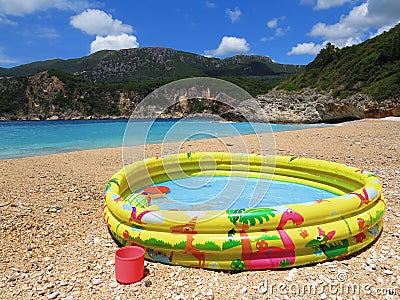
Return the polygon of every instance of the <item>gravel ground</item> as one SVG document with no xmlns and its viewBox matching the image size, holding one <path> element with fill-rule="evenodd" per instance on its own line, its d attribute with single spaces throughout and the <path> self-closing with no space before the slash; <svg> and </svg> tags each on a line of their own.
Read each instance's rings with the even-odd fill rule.
<svg viewBox="0 0 400 300">
<path fill-rule="evenodd" d="M 276 271 L 225 272 L 164 265 L 159 263 L 145 262 L 147 275 L 142 281 L 131 285 L 122 285 L 115 282 L 114 267 L 114 252 L 118 247 L 109 234 L 102 218 L 103 193 L 108 179 L 122 167 L 121 149 L 104 149 L 0 161 L 1 178 L 0 183 L 0 263 L 0 299 L 228 299 L 399 299 L 400 289 L 400 224 L 400 122 L 383 120 L 364 120 L 331 127 L 279 133 L 274 134 L 276 142 L 275 150 L 278 155 L 290 155 L 329 160 L 348 164 L 372 171 L 379 171 L 378 175 L 383 181 L 387 208 L 383 232 L 376 243 L 351 258 L 309 266 Z M 164 147 L 173 151 L 178 146 L 182 152 L 191 151 L 235 149 L 241 138 L 226 138 L 224 143 L 216 141 L 194 141 Z M 159 146 L 146 146 L 147 155 L 160 154 Z M 255 145 L 253 136 L 248 136 L 244 138 L 251 145 Z M 257 147 L 251 146 L 249 152 L 257 152 Z"/>
</svg>

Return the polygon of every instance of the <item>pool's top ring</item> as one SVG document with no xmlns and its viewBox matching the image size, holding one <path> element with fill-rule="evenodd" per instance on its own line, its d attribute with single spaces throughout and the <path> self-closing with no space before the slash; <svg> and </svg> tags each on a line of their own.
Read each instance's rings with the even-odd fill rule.
<svg viewBox="0 0 400 300">
<path fill-rule="evenodd" d="M 322 199 L 313 203 L 294 204 L 288 205 L 303 216 L 305 220 L 302 226 L 309 226 L 320 223 L 332 222 L 349 218 L 369 209 L 380 199 L 382 189 L 378 177 L 373 173 L 342 164 L 305 158 L 277 156 L 267 156 L 213 152 L 200 152 L 198 153 L 186 153 L 164 157 L 156 157 L 134 163 L 122 169 L 110 179 L 106 192 L 106 204 L 109 210 L 122 222 L 131 223 L 154 230 L 162 230 L 167 226 L 186 221 L 187 214 L 180 211 L 158 210 L 157 206 L 133 205 L 139 203 L 145 204 L 141 194 L 136 195 L 137 202 L 127 201 L 123 199 L 134 190 L 164 181 L 183 177 L 189 175 L 194 176 L 201 175 L 257 177 L 298 183 L 324 189 L 340 195 L 329 199 Z M 225 231 L 227 227 L 231 227 L 227 214 L 232 215 L 232 211 L 207 211 L 201 212 L 202 217 L 197 221 L 198 227 L 202 228 L 200 220 L 210 219 L 204 225 L 209 228 L 209 221 L 219 225 L 212 230 Z M 263 225 L 264 229 L 271 230 L 276 228 L 277 222 L 269 222 Z M 132 218 L 133 209 L 138 217 L 142 215 L 142 219 Z M 251 209 L 254 215 L 263 208 Z M 244 212 L 247 208 L 238 211 Z M 382 205 L 376 208 L 382 209 Z M 192 211 L 187 213 L 193 215 Z M 201 170 L 199 164 L 201 160 Z"/>
</svg>

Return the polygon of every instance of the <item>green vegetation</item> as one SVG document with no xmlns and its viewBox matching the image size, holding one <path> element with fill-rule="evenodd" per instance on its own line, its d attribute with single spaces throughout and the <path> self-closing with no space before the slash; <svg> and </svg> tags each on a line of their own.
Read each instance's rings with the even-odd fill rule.
<svg viewBox="0 0 400 300">
<path fill-rule="evenodd" d="M 266 240 L 280 240 L 282 239 L 278 236 L 274 235 L 268 236 L 270 235 L 262 235 L 262 236 L 256 239 L 255 240 L 255 241 Z"/>
<path fill-rule="evenodd" d="M 197 244 L 195 245 L 196 249 L 201 250 L 215 251 L 219 251 L 221 250 L 219 246 L 214 242 L 210 241 L 208 241 L 203 244 Z"/>
<path fill-rule="evenodd" d="M 237 222 L 254 226 L 257 222 L 262 225 L 265 219 L 266 222 L 270 220 L 270 216 L 272 219 L 275 215 L 276 210 L 272 208 L 253 208 L 251 209 L 245 209 L 227 210 L 228 217 L 230 221 L 233 225 L 237 225 Z"/>
<path fill-rule="evenodd" d="M 210 58 L 195 54 L 166 48 L 155 47 L 153 48 L 142 48 L 126 49 L 117 51 L 111 50 L 100 51 L 85 57 L 66 60 L 57 59 L 27 64 L 7 69 L 0 69 L 0 76 L 28 76 L 43 71 L 52 69 L 67 73 L 76 75 L 91 81 L 107 83 L 118 82 L 153 82 L 170 81 L 174 79 L 200 76 L 215 77 L 227 76 L 240 77 L 259 76 L 268 78 L 272 76 L 280 78 L 285 75 L 299 72 L 303 66 L 278 64 L 273 62 L 269 57 L 239 55 L 224 59 Z"/>
<path fill-rule="evenodd" d="M 19 77 L 12 80 L 0 79 L 0 114 L 8 114 L 13 115 L 24 114 L 28 113 L 29 109 L 29 105 L 27 101 L 25 101 L 26 96 L 25 92 L 28 81 L 26 77 Z"/>
<path fill-rule="evenodd" d="M 400 23 L 391 30 L 357 45 L 340 49 L 329 43 L 320 52 L 313 62 L 306 66 L 303 71 L 293 76 L 288 80 L 281 83 L 279 87 L 286 90 L 297 90 L 307 87 L 315 88 L 324 91 L 332 90 L 334 96 L 344 98 L 357 93 L 362 93 L 370 95 L 374 99 L 379 101 L 388 100 L 399 101 L 400 95 Z"/>
<path fill-rule="evenodd" d="M 240 238 L 239 240 L 232 239 L 232 240 L 225 241 L 222 246 L 222 250 L 225 250 L 233 248 L 239 246 L 241 246 L 241 242 Z"/>
</svg>

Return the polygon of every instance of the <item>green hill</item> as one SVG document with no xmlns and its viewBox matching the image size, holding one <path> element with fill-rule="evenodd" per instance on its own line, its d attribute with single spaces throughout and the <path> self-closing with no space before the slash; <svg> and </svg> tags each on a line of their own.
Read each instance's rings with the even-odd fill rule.
<svg viewBox="0 0 400 300">
<path fill-rule="evenodd" d="M 362 93 L 370 96 L 375 100 L 379 101 L 388 100 L 399 101 L 400 97 L 400 23 L 389 31 L 368 40 L 360 44 L 339 49 L 329 43 L 318 55 L 315 60 L 306 66 L 302 72 L 292 76 L 289 80 L 282 82 L 279 86 L 281 89 L 296 90 L 308 87 L 315 88 L 323 92 L 332 91 L 332 95 L 342 98 L 346 98 L 357 93 Z"/>
<path fill-rule="evenodd" d="M 136 81 L 138 82 L 161 81 L 179 78 L 199 76 L 210 76 L 219 77 L 224 76 L 245 77 L 254 76 L 261 77 L 265 76 L 269 77 L 274 76 L 281 77 L 287 74 L 299 72 L 303 66 L 293 65 L 286 65 L 274 63 L 268 56 L 253 56 L 239 55 L 225 59 L 211 58 L 191 53 L 165 48 L 155 47 L 153 48 L 138 48 L 118 50 L 119 51 L 109 50 L 100 51 L 88 56 L 80 58 L 65 60 L 58 59 L 31 63 L 7 69 L 0 70 L 0 76 L 28 76 L 38 72 L 52 69 L 76 75 L 91 81 L 108 83 Z"/>
</svg>

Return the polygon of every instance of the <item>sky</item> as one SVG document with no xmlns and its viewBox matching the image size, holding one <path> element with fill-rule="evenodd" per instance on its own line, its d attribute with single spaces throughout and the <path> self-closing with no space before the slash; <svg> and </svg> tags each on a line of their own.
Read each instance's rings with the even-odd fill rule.
<svg viewBox="0 0 400 300">
<path fill-rule="evenodd" d="M 224 58 L 238 54 L 259 55 L 269 56 L 274 62 L 286 64 L 309 64 L 324 46 L 329 42 L 340 48 L 360 43 L 394 27 L 400 20 L 400 0 L 194 0 L 152 0 L 148 1 L 130 0 L 0 0 L 0 67 L 7 68 L 32 62 L 53 59 L 66 59 L 82 57 L 103 49 L 117 50 L 127 48 L 160 46 L 194 53 L 206 56 Z"/>
</svg>

